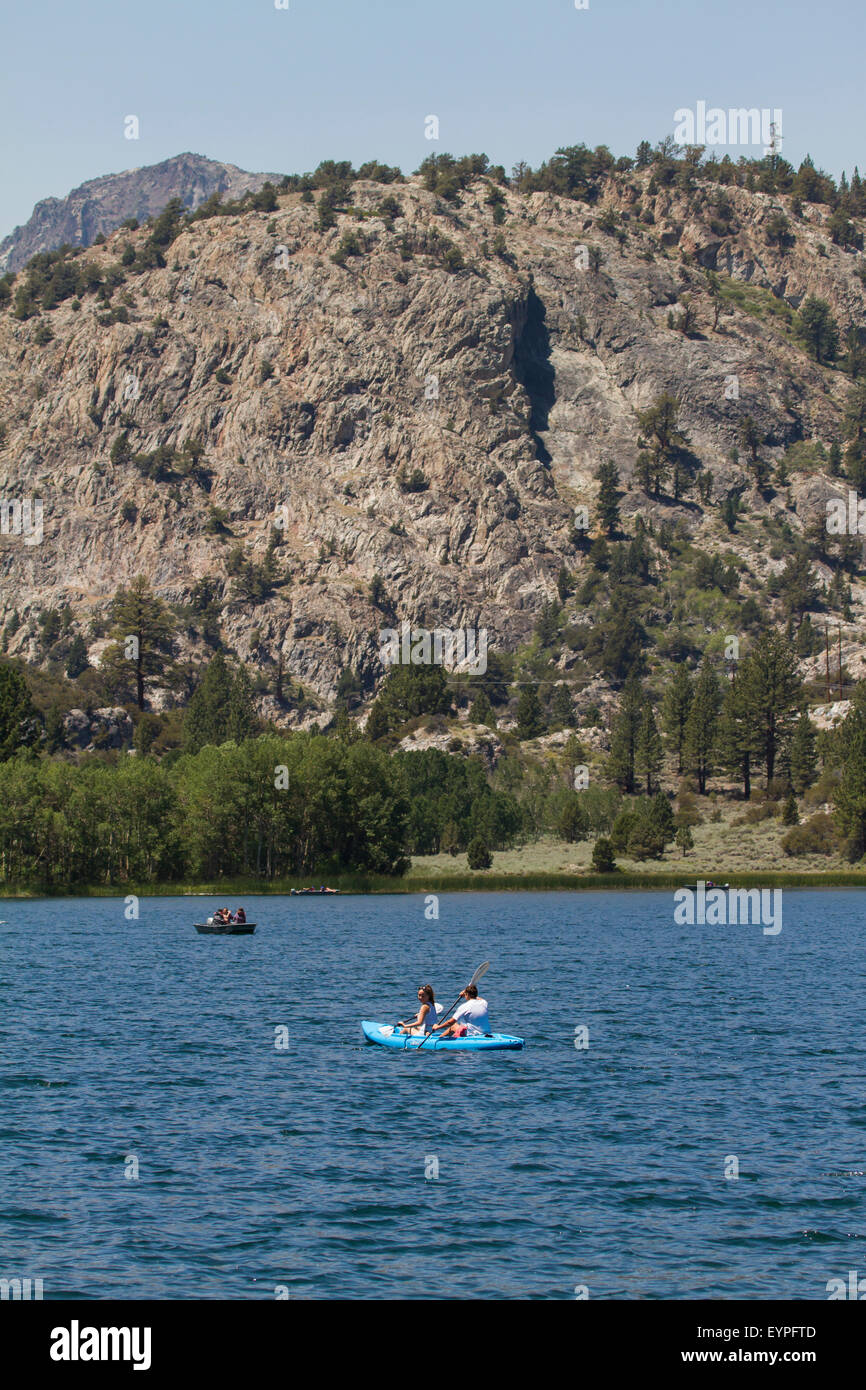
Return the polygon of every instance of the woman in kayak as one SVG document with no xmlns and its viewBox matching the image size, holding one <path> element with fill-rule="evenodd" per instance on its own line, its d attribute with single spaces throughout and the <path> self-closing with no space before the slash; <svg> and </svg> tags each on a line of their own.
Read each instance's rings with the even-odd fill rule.
<svg viewBox="0 0 866 1390">
<path fill-rule="evenodd" d="M 431 1032 L 437 1016 L 434 989 L 429 983 L 418 988 L 418 996 L 419 1008 L 416 1017 L 410 1020 L 401 1021 L 397 1026 L 408 1033 L 426 1034 Z"/>
</svg>

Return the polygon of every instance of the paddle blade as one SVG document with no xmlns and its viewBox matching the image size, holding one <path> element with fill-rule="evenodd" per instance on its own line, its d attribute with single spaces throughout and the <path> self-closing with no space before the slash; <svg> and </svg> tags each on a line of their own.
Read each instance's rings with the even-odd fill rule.
<svg viewBox="0 0 866 1390">
<path fill-rule="evenodd" d="M 473 975 L 470 981 L 470 985 L 476 985 L 478 981 L 490 968 L 490 962 L 488 961 L 480 965 Z"/>
</svg>

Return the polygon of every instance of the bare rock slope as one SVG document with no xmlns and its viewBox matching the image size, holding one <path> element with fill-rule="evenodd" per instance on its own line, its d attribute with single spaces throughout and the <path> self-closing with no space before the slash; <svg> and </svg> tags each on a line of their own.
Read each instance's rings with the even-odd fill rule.
<svg viewBox="0 0 866 1390">
<path fill-rule="evenodd" d="M 667 390 L 680 400 L 680 422 L 698 465 L 713 472 L 716 497 L 735 487 L 757 508 L 786 512 L 795 531 L 844 484 L 813 471 L 792 476 L 789 491 L 761 497 L 743 463 L 730 459 L 743 415 L 753 416 L 772 460 L 797 440 L 838 438 L 850 379 L 811 360 L 794 339 L 787 316 L 810 294 L 827 300 L 843 332 L 866 324 L 866 288 L 854 272 L 863 255 L 833 246 L 826 231 L 827 209 L 808 204 L 787 249 L 769 242 L 766 222 L 786 200 L 733 188 L 731 229 L 719 236 L 699 199 L 648 190 L 645 172 L 608 180 L 597 206 L 505 189 L 505 224 L 494 226 L 488 181 L 479 179 L 449 206 L 415 178 L 390 188 L 358 181 L 334 228 L 321 230 L 316 207 L 296 193 L 280 194 L 277 210 L 203 219 L 182 230 L 166 251 L 164 267 L 126 273 L 109 298 L 119 317 L 92 295 L 23 320 L 0 312 L 0 404 L 3 495 L 44 499 L 44 541 L 30 547 L 7 535 L 0 544 L 0 626 L 14 609 L 23 621 L 9 648 L 26 656 L 39 610 L 68 603 L 78 625 L 105 609 L 118 585 L 144 573 L 164 599 L 180 603 L 207 577 L 222 607 L 223 632 L 242 657 L 273 669 L 282 651 L 287 672 L 327 700 L 348 664 L 371 679 L 380 674 L 377 631 L 404 618 L 418 626 L 487 627 L 492 649 L 525 641 L 562 565 L 580 568 L 573 527 L 576 506 L 594 507 L 598 462 L 613 459 L 626 488 L 622 512 L 681 517 L 710 550 L 735 544 L 695 495 L 651 500 L 636 483 L 637 413 Z M 273 538 L 283 583 L 260 601 L 243 588 L 235 549 L 260 565 Z M 119 231 L 87 254 L 103 275 L 148 233 Z M 193 449 L 195 468 L 167 466 L 155 478 L 134 461 L 163 447 L 171 457 Z M 708 289 L 708 268 L 751 295 L 748 304 L 729 294 L 718 313 Z M 696 319 L 689 335 L 669 325 L 669 313 L 688 296 Z M 608 207 L 626 233 L 620 242 L 598 225 Z M 397 196 L 399 216 L 378 213 L 385 192 Z M 598 267 L 585 263 L 587 246 L 601 251 Z"/>
<path fill-rule="evenodd" d="M 236 167 L 187 152 L 159 163 L 89 180 L 62 198 L 50 197 L 39 202 L 27 222 L 0 241 L 0 271 L 18 271 L 35 253 L 54 250 L 62 245 L 90 246 L 98 235 L 108 235 L 128 219 L 135 218 L 141 222 L 159 213 L 172 198 L 178 198 L 187 209 L 194 210 L 216 193 L 232 199 L 260 188 L 265 181 L 279 179 L 277 175 L 248 173 Z"/>
</svg>

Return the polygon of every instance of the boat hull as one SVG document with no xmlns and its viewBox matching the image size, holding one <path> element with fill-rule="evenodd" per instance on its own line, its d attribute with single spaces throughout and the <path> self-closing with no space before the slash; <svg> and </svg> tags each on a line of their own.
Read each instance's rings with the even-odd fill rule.
<svg viewBox="0 0 866 1390">
<path fill-rule="evenodd" d="M 198 934 L 219 935 L 249 935 L 255 933 L 256 923 L 231 924 L 221 923 L 209 923 L 201 924 L 195 923 L 195 929 Z"/>
<path fill-rule="evenodd" d="M 524 1039 L 516 1036 L 496 1033 L 486 1036 L 445 1039 L 439 1037 L 425 1041 L 422 1035 L 395 1033 L 394 1026 L 363 1019 L 361 1026 L 366 1040 L 370 1043 L 396 1050 L 417 1050 L 423 1044 L 423 1051 L 465 1051 L 516 1050 L 524 1048 Z"/>
</svg>

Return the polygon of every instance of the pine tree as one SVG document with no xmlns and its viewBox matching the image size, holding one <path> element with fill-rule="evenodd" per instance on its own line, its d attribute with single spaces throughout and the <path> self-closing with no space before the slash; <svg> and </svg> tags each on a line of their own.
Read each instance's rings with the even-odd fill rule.
<svg viewBox="0 0 866 1390">
<path fill-rule="evenodd" d="M 618 712 L 614 719 L 611 734 L 611 749 L 607 766 L 608 775 L 627 795 L 635 792 L 636 753 L 644 700 L 639 681 L 629 677 L 624 688 Z"/>
<path fill-rule="evenodd" d="M 691 830 L 686 826 L 680 826 L 676 833 L 675 841 L 677 846 L 682 850 L 683 858 L 694 846 L 694 842 Z"/>
<path fill-rule="evenodd" d="M 174 648 L 175 628 L 167 607 L 152 592 L 146 578 L 139 576 L 130 583 L 129 590 L 118 589 L 111 605 L 113 622 L 112 635 L 118 644 L 108 655 L 110 664 L 124 662 L 130 663 L 134 673 L 138 708 L 144 709 L 146 687 L 163 676 L 167 661 Z"/>
<path fill-rule="evenodd" d="M 817 774 L 817 756 L 815 731 L 805 707 L 801 712 L 794 731 L 790 753 L 791 783 L 798 797 L 815 781 Z"/>
<path fill-rule="evenodd" d="M 553 721 L 566 727 L 573 727 L 576 722 L 571 694 L 568 686 L 563 683 L 556 686 L 550 708 Z"/>
<path fill-rule="evenodd" d="M 685 665 L 678 665 L 672 681 L 665 691 L 662 706 L 662 722 L 671 750 L 677 754 L 677 774 L 682 775 L 686 727 L 694 693 L 692 679 Z"/>
<path fill-rule="evenodd" d="M 808 351 L 819 364 L 833 362 L 838 350 L 838 329 L 829 304 L 825 301 L 811 295 L 805 301 L 797 317 L 795 325 L 796 333 Z"/>
<path fill-rule="evenodd" d="M 720 717 L 718 742 L 719 754 L 724 767 L 739 777 L 742 782 L 744 799 L 749 801 L 751 794 L 751 776 L 754 763 L 760 751 L 756 730 L 753 723 L 748 693 L 749 665 L 747 658 L 736 672 L 725 693 Z"/>
<path fill-rule="evenodd" d="M 585 839 L 588 831 L 588 822 L 582 807 L 579 794 L 574 791 L 568 791 L 557 820 L 557 830 L 560 837 L 569 843 L 573 843 Z"/>
<path fill-rule="evenodd" d="M 619 473 L 614 464 L 609 461 L 599 465 L 596 473 L 599 489 L 597 505 L 599 522 L 608 537 L 613 536 L 619 528 L 620 519 L 618 502 L 619 494 Z"/>
<path fill-rule="evenodd" d="M 797 674 L 795 659 L 789 645 L 780 633 L 766 633 L 759 638 L 750 656 L 747 695 L 748 713 L 756 730 L 760 755 L 765 765 L 767 784 L 772 781 L 779 749 L 792 732 L 802 697 L 801 683 Z"/>
<path fill-rule="evenodd" d="M 688 769 L 694 772 L 697 778 L 699 792 L 705 795 L 707 780 L 713 771 L 721 695 L 717 676 L 710 662 L 704 658 L 695 683 L 694 695 L 686 726 L 685 751 L 685 762 Z"/>
<path fill-rule="evenodd" d="M 209 744 L 218 746 L 228 738 L 227 727 L 227 717 L 232 697 L 233 681 L 223 655 L 218 652 L 209 663 L 202 682 L 194 692 L 187 706 L 184 718 L 183 737 L 184 751 L 194 754 Z"/>
<path fill-rule="evenodd" d="M 476 694 L 470 709 L 469 716 L 471 722 L 495 728 L 496 722 L 491 703 L 486 692 L 482 689 Z"/>
<path fill-rule="evenodd" d="M 649 803 L 643 801 L 642 806 L 647 819 L 652 826 L 663 838 L 663 845 L 674 839 L 676 830 L 676 822 L 670 799 L 663 791 L 658 790 Z"/>
<path fill-rule="evenodd" d="M 67 654 L 66 665 L 66 674 L 68 678 L 74 680 L 89 668 L 89 664 L 86 644 L 80 634 L 76 634 L 73 638 Z"/>
<path fill-rule="evenodd" d="M 757 450 L 762 442 L 761 434 L 752 416 L 747 414 L 740 423 L 738 431 L 740 442 L 749 450 L 753 464 L 757 459 Z"/>
<path fill-rule="evenodd" d="M 663 752 L 661 738 L 658 731 L 654 712 L 651 705 L 647 704 L 642 712 L 635 748 L 635 775 L 645 783 L 647 796 L 652 796 L 658 785 L 658 778 L 663 762 Z"/>
<path fill-rule="evenodd" d="M 648 493 L 652 490 L 653 480 L 653 458 L 648 449 L 641 449 L 638 454 L 636 462 L 636 476 L 643 490 Z"/>
<path fill-rule="evenodd" d="M 724 302 L 721 290 L 721 283 L 717 274 L 712 271 L 707 271 L 707 291 L 714 311 L 713 331 L 717 331 L 719 319 Z"/>
<path fill-rule="evenodd" d="M 815 647 L 815 634 L 810 615 L 806 612 L 797 631 L 795 646 L 796 653 L 800 657 L 810 657 Z"/>
<path fill-rule="evenodd" d="M 852 860 L 859 860 L 866 851 L 866 683 L 860 682 L 855 690 L 851 709 L 840 727 L 841 759 L 841 781 L 836 793 L 835 812 L 838 823 L 849 838 L 848 854 Z"/>
<path fill-rule="evenodd" d="M 258 721 L 255 711 L 251 682 L 245 666 L 241 665 L 234 676 L 226 714 L 226 737 L 239 743 L 253 736 L 258 726 Z"/>
<path fill-rule="evenodd" d="M 542 711 L 536 685 L 528 685 L 522 690 L 518 700 L 517 713 L 517 731 L 519 739 L 529 739 L 534 738 L 544 732 L 544 725 Z"/>
<path fill-rule="evenodd" d="M 866 491 L 866 385 L 859 384 L 851 387 L 846 405 L 844 420 L 844 437 L 847 443 L 845 454 L 845 465 L 848 478 L 858 492 Z"/>
<path fill-rule="evenodd" d="M 10 757 L 18 750 L 34 742 L 38 732 L 38 723 L 25 678 L 15 665 L 5 661 L 0 664 L 0 762 Z"/>
<path fill-rule="evenodd" d="M 373 742 L 387 734 L 390 728 L 390 722 L 389 717 L 383 705 L 380 697 L 376 699 L 371 708 L 364 730 L 366 740 Z"/>
</svg>

